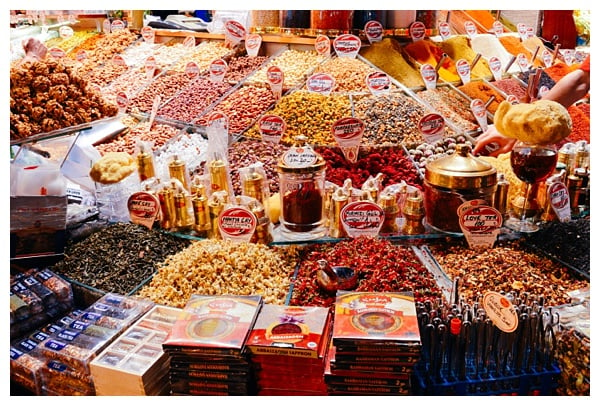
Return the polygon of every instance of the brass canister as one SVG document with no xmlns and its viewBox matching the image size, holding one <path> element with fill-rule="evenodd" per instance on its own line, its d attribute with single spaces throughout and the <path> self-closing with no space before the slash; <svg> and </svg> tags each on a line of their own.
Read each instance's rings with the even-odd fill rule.
<svg viewBox="0 0 600 406">
<path fill-rule="evenodd" d="M 158 197 L 161 209 L 161 220 L 160 225 L 162 229 L 169 230 L 175 226 L 176 216 L 176 212 L 174 196 L 174 191 L 168 186 L 164 186 L 158 193 Z"/>
<path fill-rule="evenodd" d="M 264 205 L 264 192 L 263 188 L 264 182 L 264 178 L 262 174 L 254 169 L 255 168 L 250 168 L 250 170 L 243 178 L 242 185 L 242 189 L 243 195 L 251 197 L 257 200 Z"/>
<path fill-rule="evenodd" d="M 398 207 L 396 195 L 392 193 L 386 193 L 380 195 L 379 201 L 378 203 L 382 208 L 384 212 L 384 221 L 380 230 L 380 233 L 385 234 L 392 234 L 398 232 L 398 226 L 397 221 L 399 209 Z"/>
<path fill-rule="evenodd" d="M 137 166 L 139 178 L 141 182 L 155 177 L 155 171 L 153 159 L 153 156 L 149 153 L 145 151 L 141 151 L 137 156 Z"/>
<path fill-rule="evenodd" d="M 208 237 L 216 239 L 222 239 L 219 228 L 218 223 L 218 218 L 224 207 L 224 203 L 220 197 L 216 194 L 212 194 L 208 202 L 210 222 L 211 227 L 208 231 Z"/>
<path fill-rule="evenodd" d="M 187 229 L 191 226 L 192 222 L 189 215 L 187 202 L 188 198 L 187 194 L 183 190 L 179 190 L 174 193 L 174 200 L 175 210 L 176 216 L 175 227 L 181 230 Z"/>
<path fill-rule="evenodd" d="M 257 220 L 257 224 L 253 235 L 251 239 L 251 242 L 266 244 L 273 242 L 273 237 L 270 231 L 270 222 L 269 218 L 266 214 L 265 207 L 257 199 L 253 199 L 248 205 L 249 210 L 255 215 Z"/>
<path fill-rule="evenodd" d="M 403 208 L 404 222 L 402 230 L 402 234 L 411 235 L 423 234 L 425 231 L 423 220 L 425 216 L 425 210 L 423 200 L 423 198 L 419 192 L 415 192 L 407 197 Z"/>
<path fill-rule="evenodd" d="M 186 167 L 185 162 L 180 159 L 176 154 L 168 165 L 169 174 L 172 179 L 176 179 L 180 181 L 182 186 L 185 190 L 189 190 L 189 184 L 187 171 Z"/>
<path fill-rule="evenodd" d="M 331 217 L 329 221 L 329 236 L 333 238 L 343 238 L 347 236 L 347 234 L 343 226 L 341 219 L 341 212 L 343 208 L 349 201 L 349 196 L 345 194 L 343 189 L 338 187 L 331 197 Z"/>
<path fill-rule="evenodd" d="M 225 191 L 229 194 L 229 184 L 228 180 L 227 167 L 225 163 L 222 159 L 213 159 L 209 164 L 209 170 L 211 189 L 211 193 L 221 191 Z"/>
<path fill-rule="evenodd" d="M 208 237 L 208 231 L 211 227 L 211 223 L 208 203 L 208 199 L 205 194 L 203 188 L 196 191 L 196 194 L 192 198 L 192 204 L 194 216 L 194 229 L 197 234 L 201 237 Z"/>
</svg>

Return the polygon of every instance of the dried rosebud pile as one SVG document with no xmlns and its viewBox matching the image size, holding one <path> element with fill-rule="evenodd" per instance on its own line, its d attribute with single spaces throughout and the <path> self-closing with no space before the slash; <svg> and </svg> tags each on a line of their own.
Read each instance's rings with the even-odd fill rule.
<svg viewBox="0 0 600 406">
<path fill-rule="evenodd" d="M 293 292 L 290 301 L 290 305 L 311 306 L 332 306 L 335 301 L 335 295 L 324 292 L 317 283 L 317 274 L 319 267 L 317 260 L 324 259 L 332 266 L 343 266 L 352 267 L 358 275 L 359 283 L 355 291 L 372 292 L 414 292 L 415 301 L 433 300 L 442 297 L 442 293 L 435 280 L 410 247 L 395 245 L 387 240 L 368 237 L 359 237 L 332 244 L 322 244 L 309 246 L 298 269 L 297 275 L 293 281 Z"/>
</svg>

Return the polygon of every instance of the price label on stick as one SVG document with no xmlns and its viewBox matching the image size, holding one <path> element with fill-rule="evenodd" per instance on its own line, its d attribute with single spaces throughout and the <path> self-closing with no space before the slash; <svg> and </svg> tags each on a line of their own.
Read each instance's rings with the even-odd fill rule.
<svg viewBox="0 0 600 406">
<path fill-rule="evenodd" d="M 331 44 L 330 38 L 324 35 L 318 35 L 315 40 L 315 49 L 319 55 L 328 55 L 330 54 Z"/>
<path fill-rule="evenodd" d="M 258 127 L 261 134 L 263 140 L 271 142 L 278 144 L 286 129 L 286 124 L 283 118 L 277 115 L 263 115 L 258 121 Z"/>
<path fill-rule="evenodd" d="M 224 240 L 230 240 L 236 242 L 249 242 L 253 235 L 257 224 L 257 218 L 252 212 L 244 207 L 238 206 L 237 206 L 224 209 L 218 217 L 218 225 L 221 236 Z"/>
<path fill-rule="evenodd" d="M 354 35 L 350 34 L 344 34 L 335 38 L 333 42 L 334 49 L 338 57 L 346 57 L 355 58 L 359 51 L 361 46 L 361 42 L 360 38 Z"/>
<path fill-rule="evenodd" d="M 371 73 L 367 75 L 366 80 L 366 84 L 372 94 L 376 96 L 382 94 L 389 94 L 391 87 L 391 81 L 389 77 L 386 73 L 377 71 Z"/>
<path fill-rule="evenodd" d="M 448 39 L 451 35 L 451 31 L 450 24 L 446 22 L 440 22 L 438 26 L 438 30 L 442 38 L 442 40 L 444 40 Z"/>
<path fill-rule="evenodd" d="M 543 49 L 541 57 L 543 62 L 545 66 L 546 67 L 550 67 L 552 64 L 553 56 L 551 52 L 547 49 Z"/>
<path fill-rule="evenodd" d="M 315 93 L 319 93 L 327 96 L 331 93 L 335 85 L 335 79 L 331 75 L 324 73 L 317 73 L 309 77 L 307 81 L 307 91 Z"/>
<path fill-rule="evenodd" d="M 260 48 L 262 41 L 262 37 L 258 34 L 252 33 L 254 34 L 251 34 L 247 35 L 245 42 L 245 46 L 247 54 L 252 57 L 256 57 Z"/>
<path fill-rule="evenodd" d="M 141 30 L 141 35 L 145 42 L 150 43 L 154 43 L 155 41 L 155 31 L 152 27 L 146 26 L 144 26 Z"/>
<path fill-rule="evenodd" d="M 284 72 L 277 66 L 270 66 L 267 70 L 267 80 L 269 84 L 275 99 L 278 100 L 281 98 L 283 89 L 284 77 Z"/>
<path fill-rule="evenodd" d="M 357 161 L 358 153 L 362 139 L 365 125 L 363 121 L 354 117 L 347 117 L 337 120 L 332 127 L 332 135 L 340 147 L 345 157 L 349 162 L 354 163 Z"/>
<path fill-rule="evenodd" d="M 495 36 L 498 37 L 502 35 L 504 31 L 504 27 L 502 23 L 501 22 L 496 20 L 493 24 L 492 26 L 492 30 Z"/>
<path fill-rule="evenodd" d="M 147 192 L 136 192 L 129 197 L 127 203 L 127 207 L 129 211 L 131 221 L 136 224 L 142 225 L 151 230 L 154 223 L 158 218 L 160 213 L 160 202 L 156 196 Z"/>
<path fill-rule="evenodd" d="M 383 27 L 380 22 L 375 20 L 371 20 L 366 23 L 364 27 L 364 31 L 365 35 L 370 43 L 381 41 L 383 36 Z"/>
<path fill-rule="evenodd" d="M 488 63 L 489 67 L 493 74 L 495 80 L 498 81 L 502 79 L 502 65 L 501 61 L 498 57 L 494 56 L 493 56 L 489 58 Z"/>
<path fill-rule="evenodd" d="M 465 21 L 464 25 L 466 34 L 471 38 L 473 38 L 477 33 L 477 28 L 473 22 L 471 21 Z"/>
<path fill-rule="evenodd" d="M 210 80 L 214 83 L 219 83 L 223 82 L 228 66 L 226 62 L 222 59 L 216 59 L 211 63 L 209 68 L 210 76 Z"/>
<path fill-rule="evenodd" d="M 445 134 L 445 122 L 444 118 L 440 115 L 436 113 L 432 113 L 424 116 L 419 122 L 418 126 L 420 131 L 424 138 L 427 143 L 432 144 L 439 140 L 443 138 Z"/>
<path fill-rule="evenodd" d="M 486 107 L 484 103 L 481 99 L 473 99 L 470 104 L 470 108 L 478 123 L 480 127 L 483 131 L 487 130 L 488 126 L 487 119 L 487 112 Z"/>
<path fill-rule="evenodd" d="M 482 305 L 487 315 L 492 321 L 497 328 L 506 333 L 512 333 L 517 329 L 519 322 L 519 317 L 512 303 L 503 295 L 499 293 L 491 291 L 489 291 L 484 294 L 482 301 Z"/>
<path fill-rule="evenodd" d="M 503 222 L 502 214 L 496 209 L 487 205 L 485 201 L 477 199 L 463 203 L 457 210 L 457 213 L 460 227 L 468 243 L 471 248 L 482 247 L 487 247 L 491 248 L 495 243 Z"/>
<path fill-rule="evenodd" d="M 426 87 L 428 90 L 432 90 L 436 88 L 437 82 L 437 73 L 434 67 L 430 64 L 423 64 L 420 69 L 420 72 Z"/>
<path fill-rule="evenodd" d="M 246 36 L 246 32 L 245 28 L 242 24 L 237 21 L 233 20 L 229 20 L 224 23 L 225 37 L 225 45 L 232 48 L 239 44 Z"/>
<path fill-rule="evenodd" d="M 464 59 L 459 59 L 456 63 L 456 68 L 459 75 L 463 84 L 466 84 L 470 82 L 471 76 L 471 69 L 470 65 L 468 61 Z"/>
<path fill-rule="evenodd" d="M 426 29 L 425 24 L 419 21 L 414 21 L 416 22 L 411 23 L 409 27 L 409 33 L 413 42 L 419 41 L 424 39 L 426 34 Z"/>
<path fill-rule="evenodd" d="M 348 235 L 352 238 L 356 238 L 360 236 L 377 237 L 384 222 L 385 214 L 381 206 L 370 201 L 355 201 L 347 204 L 341 209 L 340 216 L 342 225 Z"/>
</svg>

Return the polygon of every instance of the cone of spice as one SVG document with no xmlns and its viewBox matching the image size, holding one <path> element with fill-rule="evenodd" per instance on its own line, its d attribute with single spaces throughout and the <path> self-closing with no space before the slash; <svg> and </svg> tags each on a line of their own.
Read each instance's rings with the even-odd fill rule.
<svg viewBox="0 0 600 406">
<path fill-rule="evenodd" d="M 432 41 L 426 39 L 407 44 L 403 49 L 406 54 L 420 64 L 429 64 L 436 67 L 445 54 L 443 50 Z M 444 80 L 450 82 L 459 82 L 460 78 L 456 70 L 455 62 L 451 57 L 446 57 L 439 68 L 438 73 L 439 77 Z"/>
<path fill-rule="evenodd" d="M 465 35 L 455 35 L 439 43 L 438 44 L 443 51 L 448 54 L 449 57 L 456 61 L 463 59 L 472 64 L 478 55 L 472 48 L 470 39 Z M 488 79 L 492 77 L 492 73 L 486 60 L 481 58 L 480 58 L 472 68 L 471 75 L 473 78 Z"/>
<path fill-rule="evenodd" d="M 400 44 L 395 38 L 386 37 L 381 40 L 364 47 L 360 50 L 360 55 L 401 83 L 410 88 L 423 87 L 424 83 L 420 74 L 413 66 L 408 63 L 402 54 Z"/>
</svg>

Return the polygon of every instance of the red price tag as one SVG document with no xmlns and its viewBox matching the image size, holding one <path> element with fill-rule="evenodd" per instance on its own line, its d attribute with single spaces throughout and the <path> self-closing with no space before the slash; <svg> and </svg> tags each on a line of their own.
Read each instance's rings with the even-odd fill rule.
<svg viewBox="0 0 600 406">
<path fill-rule="evenodd" d="M 418 123 L 419 129 L 425 140 L 429 143 L 433 143 L 443 137 L 445 133 L 445 122 L 444 118 L 440 115 L 436 113 L 426 114 Z"/>
<path fill-rule="evenodd" d="M 148 26 L 144 26 L 141 30 L 141 34 L 145 42 L 152 43 L 156 42 L 155 41 L 155 32 L 153 28 Z"/>
<path fill-rule="evenodd" d="M 373 95 L 376 95 L 390 92 L 391 82 L 390 77 L 386 73 L 377 71 L 369 74 L 366 78 L 366 82 L 367 86 Z"/>
<path fill-rule="evenodd" d="M 361 44 L 360 38 L 354 35 L 350 34 L 344 34 L 335 38 L 333 42 L 334 49 L 338 57 L 349 57 L 353 58 L 357 55 L 360 50 Z"/>
<path fill-rule="evenodd" d="M 319 55 L 328 55 L 330 52 L 331 42 L 329 38 L 327 36 L 323 35 L 318 35 L 315 40 L 315 49 Z"/>
<path fill-rule="evenodd" d="M 440 24 L 439 22 L 438 29 L 440 34 L 443 40 L 444 40 L 448 39 L 451 35 L 451 31 L 450 24 L 446 22 L 441 22 Z"/>
<path fill-rule="evenodd" d="M 409 32 L 413 42 L 424 39 L 426 33 L 426 29 L 425 24 L 419 21 L 414 21 L 409 27 Z"/>
<path fill-rule="evenodd" d="M 376 237 L 379 233 L 385 217 L 385 214 L 381 206 L 369 201 L 357 201 L 346 204 L 342 209 L 340 215 L 343 227 L 349 236 L 353 238 L 361 236 L 367 236 Z"/>
<path fill-rule="evenodd" d="M 322 94 L 326 95 L 330 94 L 333 89 L 335 85 L 335 79 L 331 75 L 324 73 L 318 73 L 311 76 L 307 81 L 307 87 L 308 91 Z"/>
<path fill-rule="evenodd" d="M 420 72 L 425 84 L 427 89 L 435 89 L 437 84 L 437 73 L 435 69 L 432 65 L 428 64 L 423 64 L 420 69 Z"/>
<path fill-rule="evenodd" d="M 472 21 L 465 21 L 464 25 L 465 29 L 465 31 L 470 38 L 471 36 L 471 38 L 477 34 L 477 29 L 475 25 Z"/>
<path fill-rule="evenodd" d="M 364 29 L 364 33 L 370 43 L 381 41 L 383 36 L 383 27 L 380 22 L 375 20 L 371 20 L 366 23 Z"/>
<path fill-rule="evenodd" d="M 286 129 L 286 124 L 283 118 L 279 116 L 275 115 L 264 115 L 259 119 L 258 123 L 258 127 L 263 139 L 271 142 L 278 143 Z"/>
<path fill-rule="evenodd" d="M 131 220 L 133 223 L 145 226 L 150 229 L 151 229 L 160 212 L 160 202 L 156 196 L 147 192 L 136 192 L 131 195 L 128 200 L 127 205 L 130 215 Z"/>
<path fill-rule="evenodd" d="M 221 212 L 218 218 L 218 224 L 221 235 L 224 240 L 231 240 L 241 242 L 249 242 L 256 228 L 257 222 L 256 216 L 249 210 L 243 207 L 233 207 L 225 209 Z"/>
</svg>

